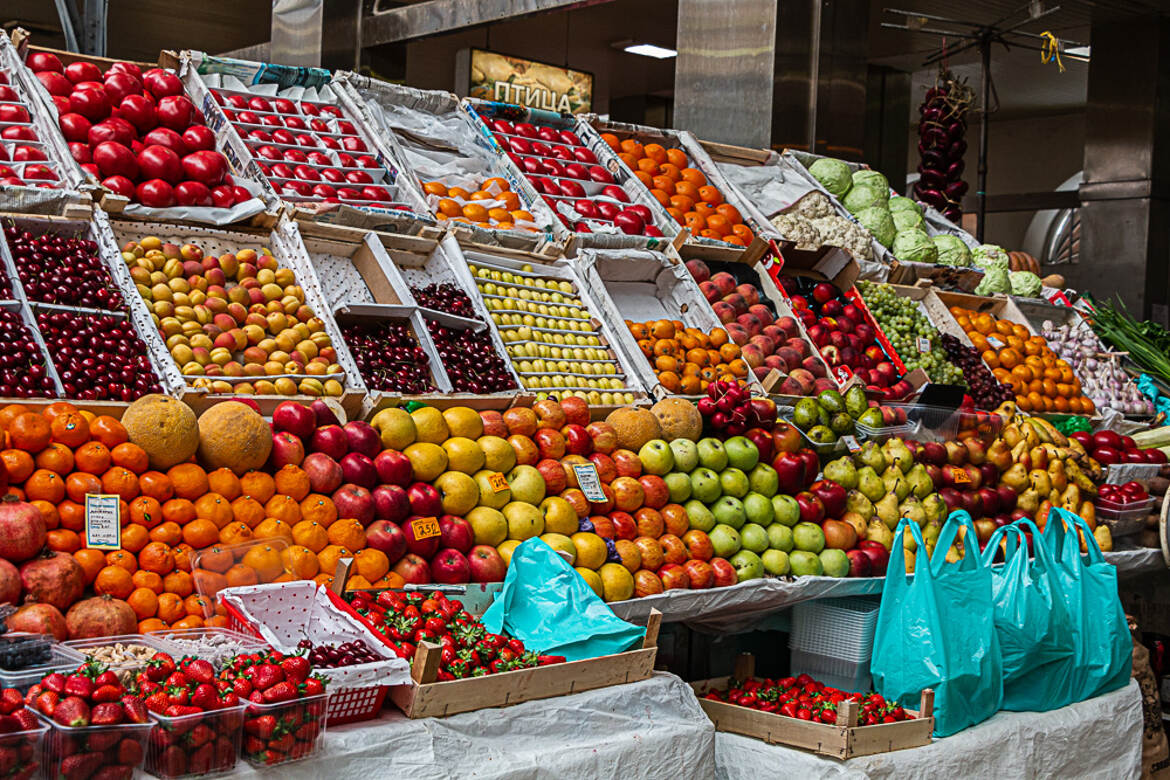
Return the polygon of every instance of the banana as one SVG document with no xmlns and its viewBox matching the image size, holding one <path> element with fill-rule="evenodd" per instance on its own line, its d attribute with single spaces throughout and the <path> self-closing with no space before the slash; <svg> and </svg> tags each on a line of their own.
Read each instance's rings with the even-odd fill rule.
<svg viewBox="0 0 1170 780">
<path fill-rule="evenodd" d="M 1051 443 L 1051 438 L 1047 429 L 1041 423 L 1038 417 L 1028 417 L 1025 422 L 1035 432 L 1041 443 Z"/>
<path fill-rule="evenodd" d="M 1032 418 L 1037 420 L 1040 426 L 1045 428 L 1048 432 L 1050 438 L 1053 443 L 1059 446 L 1064 446 L 1068 443 L 1068 438 L 1048 420 L 1043 418 Z"/>
<path fill-rule="evenodd" d="M 1066 446 L 1078 457 L 1084 457 L 1088 454 L 1084 449 L 1080 442 L 1075 439 L 1069 439 Z"/>
</svg>

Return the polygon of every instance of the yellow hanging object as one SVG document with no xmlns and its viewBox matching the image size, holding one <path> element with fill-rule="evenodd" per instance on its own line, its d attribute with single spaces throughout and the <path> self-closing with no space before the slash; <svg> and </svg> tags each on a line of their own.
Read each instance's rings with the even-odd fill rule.
<svg viewBox="0 0 1170 780">
<path fill-rule="evenodd" d="M 1063 73 L 1065 69 L 1060 56 L 1060 45 L 1059 41 L 1051 32 L 1047 30 L 1039 34 L 1043 40 L 1041 54 L 1041 63 L 1046 64 L 1055 61 L 1059 68 L 1059 72 Z"/>
</svg>

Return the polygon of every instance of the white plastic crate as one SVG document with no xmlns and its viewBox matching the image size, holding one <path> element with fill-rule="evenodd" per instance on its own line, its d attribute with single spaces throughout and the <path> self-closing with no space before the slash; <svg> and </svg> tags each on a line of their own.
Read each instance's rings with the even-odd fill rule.
<svg viewBox="0 0 1170 780">
<path fill-rule="evenodd" d="M 829 661 L 839 661 L 844 664 L 863 664 L 868 672 L 879 606 L 879 601 L 857 598 L 807 600 L 794 606 L 789 645 L 795 655 L 797 651 L 824 657 Z"/>
</svg>

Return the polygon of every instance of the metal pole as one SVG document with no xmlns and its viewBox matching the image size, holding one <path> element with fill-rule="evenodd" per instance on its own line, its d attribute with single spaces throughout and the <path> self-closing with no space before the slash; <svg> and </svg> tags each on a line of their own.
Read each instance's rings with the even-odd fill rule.
<svg viewBox="0 0 1170 780">
<path fill-rule="evenodd" d="M 108 0 L 84 0 L 83 7 L 84 7 L 82 49 L 86 54 L 102 57 L 106 57 Z"/>
<path fill-rule="evenodd" d="M 980 243 L 984 243 L 985 223 L 987 200 L 987 166 L 989 135 L 990 86 L 991 82 L 990 70 L 991 60 L 991 41 L 985 34 L 980 43 L 982 62 L 982 96 L 983 112 L 980 129 L 980 145 L 977 169 L 978 216 L 976 238 Z"/>
<path fill-rule="evenodd" d="M 811 14 L 809 79 L 807 140 L 809 153 L 816 153 L 816 148 L 817 107 L 819 86 L 819 72 L 821 44 L 822 10 L 821 0 L 811 0 Z"/>
<path fill-rule="evenodd" d="M 65 0 L 54 0 L 55 5 L 61 24 L 63 35 L 65 39 L 67 51 L 78 52 L 79 48 L 72 16 L 75 11 L 71 11 L 72 5 Z"/>
</svg>

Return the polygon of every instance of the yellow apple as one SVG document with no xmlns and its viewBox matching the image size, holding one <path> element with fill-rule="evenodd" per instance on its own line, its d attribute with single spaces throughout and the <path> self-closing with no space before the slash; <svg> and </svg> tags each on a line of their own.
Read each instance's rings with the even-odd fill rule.
<svg viewBox="0 0 1170 780">
<path fill-rule="evenodd" d="M 558 496 L 544 498 L 539 507 L 544 517 L 545 527 L 547 531 L 568 536 L 574 534 L 578 531 L 578 517 L 576 512 L 568 501 Z"/>
<path fill-rule="evenodd" d="M 563 553 L 568 556 L 567 562 L 571 565 L 575 564 L 577 556 L 577 552 L 573 543 L 569 537 L 559 533 L 550 533 L 546 532 L 539 537 L 553 549 L 559 553 Z"/>
<path fill-rule="evenodd" d="M 522 541 L 539 535 L 544 532 L 544 519 L 540 511 L 533 505 L 525 502 L 513 501 L 503 507 L 502 512 L 508 522 L 508 539 Z"/>
<path fill-rule="evenodd" d="M 433 407 L 423 406 L 410 413 L 416 428 L 416 441 L 427 442 L 438 445 L 450 437 L 446 421 L 441 412 Z"/>
<path fill-rule="evenodd" d="M 606 561 L 608 551 L 603 538 L 593 532 L 578 532 L 570 536 L 577 551 L 577 566 L 595 570 L 602 566 Z"/>
<path fill-rule="evenodd" d="M 459 471 L 445 471 L 433 483 L 434 487 L 440 492 L 444 514 L 463 516 L 477 506 L 480 496 L 479 488 L 475 480 L 468 475 Z"/>
<path fill-rule="evenodd" d="M 443 441 L 442 446 L 448 457 L 449 469 L 470 475 L 483 468 L 485 459 L 483 451 L 474 440 L 466 437 L 457 436 Z"/>
<path fill-rule="evenodd" d="M 447 470 L 448 458 L 446 451 L 436 444 L 425 442 L 417 442 L 407 447 L 403 452 L 411 462 L 414 480 L 418 481 L 431 482 Z"/>
<path fill-rule="evenodd" d="M 377 413 L 371 420 L 371 424 L 379 433 L 383 447 L 400 451 L 404 450 L 416 441 L 416 428 L 414 420 L 410 414 L 401 408 L 388 408 Z"/>
<path fill-rule="evenodd" d="M 508 526 L 507 520 L 501 512 L 496 509 L 484 506 L 479 506 L 467 513 L 465 518 L 472 527 L 476 545 L 484 545 L 497 546 L 507 538 Z"/>
</svg>

